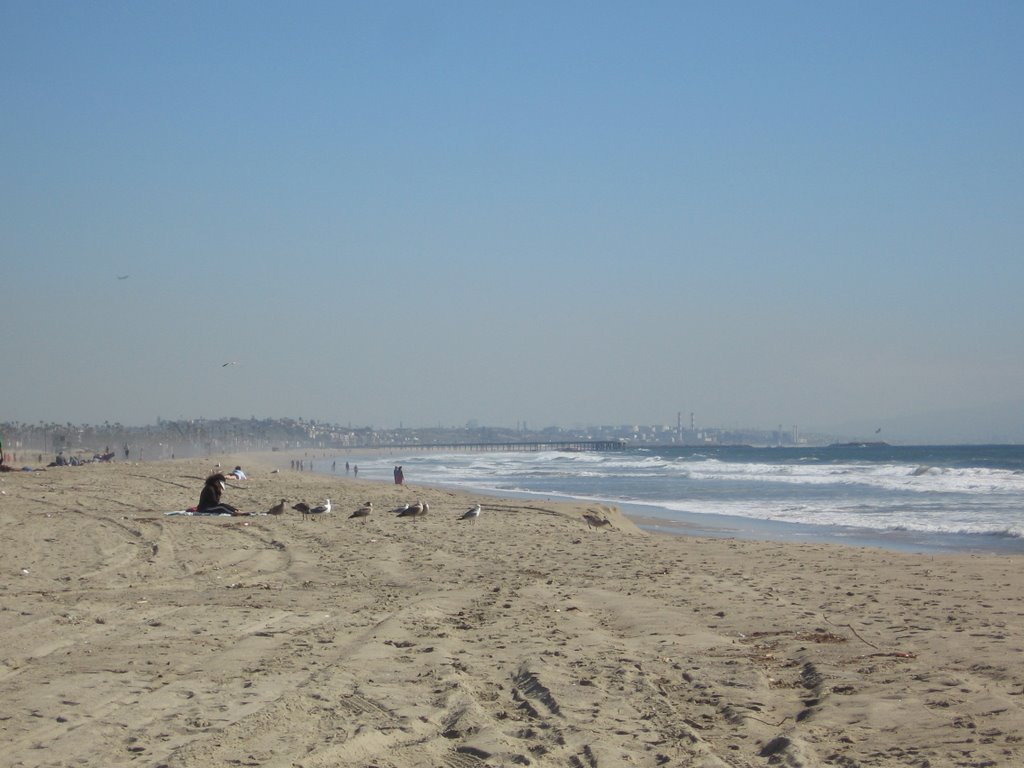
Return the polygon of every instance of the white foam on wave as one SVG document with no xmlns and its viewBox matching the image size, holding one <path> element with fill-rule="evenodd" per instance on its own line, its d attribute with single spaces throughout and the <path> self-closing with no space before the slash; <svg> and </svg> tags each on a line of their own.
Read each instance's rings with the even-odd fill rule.
<svg viewBox="0 0 1024 768">
<path fill-rule="evenodd" d="M 629 501 L 632 506 L 649 507 L 656 516 L 656 510 L 665 510 L 670 518 L 673 512 L 691 515 L 708 515 L 829 527 L 838 527 L 882 531 L 909 531 L 933 534 L 988 535 L 1024 537 L 1024 519 L 1008 524 L 1005 510 L 969 509 L 956 514 L 945 508 L 931 510 L 916 508 L 895 511 L 866 508 L 863 504 L 823 503 L 797 505 L 787 502 L 702 501 L 698 504 L 673 500 Z"/>
<path fill-rule="evenodd" d="M 1024 494 L 1024 474 L 1009 470 L 973 467 L 969 468 L 944 468 L 889 464 L 878 465 L 864 464 L 788 464 L 738 463 L 709 460 L 698 462 L 680 462 L 679 468 L 694 480 L 801 484 L 806 485 L 863 485 L 884 490 L 935 493 L 988 494 L 999 493 Z"/>
</svg>

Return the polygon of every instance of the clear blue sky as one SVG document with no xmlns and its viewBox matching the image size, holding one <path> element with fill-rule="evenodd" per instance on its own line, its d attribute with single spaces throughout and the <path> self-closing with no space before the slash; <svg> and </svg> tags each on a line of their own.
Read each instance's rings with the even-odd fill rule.
<svg viewBox="0 0 1024 768">
<path fill-rule="evenodd" d="M 985 439 L 962 431 L 982 421 L 1024 433 L 1024 2 L 516 2 L 173 2 L 0 2 L 0 352 L 4 365 L 0 420 L 144 424 L 176 417 L 290 416 L 378 426 L 669 423 L 693 410 L 698 425 L 822 428 L 883 426 L 893 438 L 923 415 L 943 414 L 933 439 Z"/>
</svg>

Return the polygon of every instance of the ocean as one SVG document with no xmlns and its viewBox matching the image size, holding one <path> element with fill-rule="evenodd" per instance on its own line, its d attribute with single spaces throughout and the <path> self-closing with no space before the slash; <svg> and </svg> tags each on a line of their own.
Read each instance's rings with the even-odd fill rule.
<svg viewBox="0 0 1024 768">
<path fill-rule="evenodd" d="M 394 465 L 402 465 L 407 483 L 456 488 L 485 495 L 573 500 L 617 506 L 646 530 L 761 539 L 836 542 L 922 552 L 977 551 L 1024 554 L 1024 446 L 892 446 L 881 444 L 845 444 L 824 447 L 766 448 L 735 446 L 640 447 L 610 452 L 515 452 L 471 453 L 412 450 L 360 456 L 357 449 L 337 459 L 339 468 L 349 461 L 359 465 L 360 477 L 390 481 Z"/>
</svg>

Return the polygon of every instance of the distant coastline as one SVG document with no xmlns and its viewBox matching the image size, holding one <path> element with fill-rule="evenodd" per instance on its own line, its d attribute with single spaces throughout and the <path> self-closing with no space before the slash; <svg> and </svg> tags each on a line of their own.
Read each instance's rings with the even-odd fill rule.
<svg viewBox="0 0 1024 768">
<path fill-rule="evenodd" d="M 184 458 L 224 453 L 299 450 L 336 450 L 372 448 L 406 449 L 446 445 L 529 443 L 620 443 L 630 446 L 729 446 L 752 445 L 785 447 L 822 446 L 851 438 L 842 435 L 802 434 L 798 428 L 769 430 L 710 427 L 651 425 L 592 426 L 568 428 L 553 426 L 537 429 L 479 426 L 471 423 L 463 427 L 400 428 L 355 427 L 299 418 L 227 418 L 158 419 L 156 425 L 132 426 L 107 422 L 98 424 L 0 422 L 0 435 L 6 452 L 25 452 L 53 456 L 60 452 L 100 453 L 115 452 L 118 458 L 141 460 Z"/>
</svg>

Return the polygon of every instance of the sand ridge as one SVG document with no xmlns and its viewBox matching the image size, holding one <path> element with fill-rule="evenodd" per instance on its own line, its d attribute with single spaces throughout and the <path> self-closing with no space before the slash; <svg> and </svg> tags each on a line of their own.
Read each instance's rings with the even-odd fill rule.
<svg viewBox="0 0 1024 768">
<path fill-rule="evenodd" d="M 265 456 L 83 466 L 0 475 L 0 519 L 6 574 L 0 594 L 0 728 L 8 766 L 445 766 L 457 768 L 492 766 L 978 766 L 1024 764 L 1024 676 L 1020 557 L 924 556 L 855 548 L 645 535 L 614 510 L 542 501 L 480 499 L 451 491 L 292 471 Z M 279 517 L 175 517 L 163 513 L 194 505 L 203 479 L 215 463 L 244 465 L 251 479 L 230 482 L 224 500 L 248 511 L 263 512 L 282 499 L 335 506 L 322 520 L 306 520 L 289 509 Z M 422 519 L 399 519 L 388 511 L 421 498 L 431 509 Z M 477 500 L 484 505 L 479 521 L 457 520 Z M 587 527 L 587 513 L 609 515 L 611 526 Z M 348 517 L 369 500 L 374 510 L 365 520 Z"/>
</svg>

